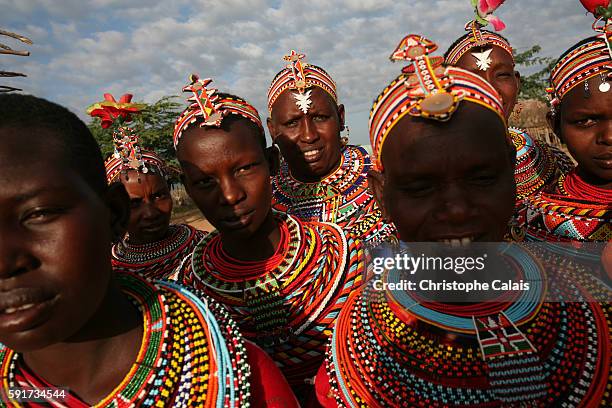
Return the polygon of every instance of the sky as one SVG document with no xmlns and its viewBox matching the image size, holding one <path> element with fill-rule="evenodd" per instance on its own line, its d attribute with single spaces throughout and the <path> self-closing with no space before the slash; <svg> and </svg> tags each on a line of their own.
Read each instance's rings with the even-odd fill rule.
<svg viewBox="0 0 612 408">
<path fill-rule="evenodd" d="M 422 35 L 438 43 L 440 56 L 454 40 L 464 33 L 464 24 L 474 16 L 469 0 L 290 0 L 165 0 L 0 0 L 0 28 L 24 35 L 32 39 L 35 45 L 27 46 L 6 37 L 0 37 L 0 41 L 16 49 L 28 49 L 32 54 L 28 57 L 0 55 L 0 69 L 26 73 L 28 78 L 3 78 L 2 84 L 22 88 L 25 92 L 62 104 L 87 121 L 86 108 L 108 92 L 118 97 L 125 93 L 132 93 L 137 101 L 154 102 L 164 95 L 179 95 L 191 72 L 212 78 L 218 90 L 242 96 L 255 105 L 264 121 L 267 116 L 266 93 L 271 80 L 284 64 L 282 57 L 292 49 L 306 53 L 306 61 L 324 67 L 337 82 L 339 98 L 346 108 L 346 121 L 351 130 L 351 143 L 368 144 L 367 120 L 372 101 L 401 70 L 402 65 L 390 63 L 388 57 L 402 38 L 411 33 Z M 541 56 L 556 57 L 579 40 L 593 34 L 591 27 L 593 20 L 577 0 L 507 0 L 496 13 L 508 26 L 501 34 L 507 37 L 514 48 L 520 51 L 537 44 L 542 47 Z"/>
</svg>

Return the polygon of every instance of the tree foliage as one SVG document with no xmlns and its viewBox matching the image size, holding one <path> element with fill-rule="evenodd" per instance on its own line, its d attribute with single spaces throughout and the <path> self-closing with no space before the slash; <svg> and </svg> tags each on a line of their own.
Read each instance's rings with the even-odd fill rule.
<svg viewBox="0 0 612 408">
<path fill-rule="evenodd" d="M 147 104 L 146 108 L 138 115 L 133 115 L 133 120 L 130 125 L 140 137 L 140 143 L 142 148 L 155 151 L 159 155 L 170 165 L 174 166 L 178 165 L 174 151 L 173 144 L 173 137 L 174 122 L 180 113 L 182 108 L 182 104 L 176 101 L 177 96 L 164 96 L 156 102 L 152 104 Z M 111 155 L 114 151 L 111 128 L 105 129 L 101 127 L 99 118 L 94 118 L 88 126 L 98 143 L 105 158 Z"/>
<path fill-rule="evenodd" d="M 553 57 L 542 57 L 538 55 L 542 49 L 539 45 L 534 45 L 528 50 L 521 52 L 514 51 L 514 57 L 517 66 L 527 67 L 536 66 L 541 68 L 532 74 L 521 77 L 521 87 L 519 95 L 519 99 L 524 100 L 531 99 L 535 99 L 543 101 L 547 101 L 546 90 L 550 73 L 556 61 Z"/>
</svg>

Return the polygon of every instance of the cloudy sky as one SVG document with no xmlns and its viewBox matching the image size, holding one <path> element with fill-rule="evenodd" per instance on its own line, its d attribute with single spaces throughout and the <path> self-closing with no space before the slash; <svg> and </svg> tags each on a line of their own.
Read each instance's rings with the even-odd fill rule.
<svg viewBox="0 0 612 408">
<path fill-rule="evenodd" d="M 401 38 L 408 33 L 421 34 L 437 42 L 442 53 L 455 38 L 463 34 L 464 23 L 472 17 L 469 0 L 269 0 L 129 0 L 0 0 L 0 27 L 28 36 L 34 41 L 30 57 L 0 55 L 0 69 L 27 72 L 28 78 L 3 79 L 1 83 L 22 88 L 27 92 L 65 105 L 83 118 L 88 105 L 101 99 L 106 91 L 118 96 L 132 92 L 137 100 L 152 102 L 165 95 L 178 94 L 192 71 L 214 79 L 217 88 L 245 97 L 259 109 L 263 118 L 267 116 L 266 91 L 272 78 L 283 66 L 282 57 L 292 48 L 304 51 L 308 61 L 326 68 L 338 84 L 339 96 L 345 105 L 353 143 L 367 142 L 367 119 L 372 100 L 402 67 L 390 63 L 388 57 Z M 507 0 L 496 14 L 509 26 L 503 33 L 519 51 L 536 44 L 543 46 L 542 55 L 555 57 L 578 40 L 591 34 L 592 17 L 586 15 L 578 0 Z M 15 40 L 0 38 L 15 49 L 24 48 Z"/>
</svg>

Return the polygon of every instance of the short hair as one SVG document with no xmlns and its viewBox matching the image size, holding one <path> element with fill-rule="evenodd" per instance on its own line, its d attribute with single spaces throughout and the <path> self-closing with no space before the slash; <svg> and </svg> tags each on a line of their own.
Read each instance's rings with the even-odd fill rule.
<svg viewBox="0 0 612 408">
<path fill-rule="evenodd" d="M 465 34 L 456 39 L 448 48 L 445 52 L 443 56 L 445 61 L 447 60 L 450 53 L 460 42 L 472 35 L 474 35 L 470 32 L 469 32 Z M 499 34 L 499 33 L 488 30 L 481 29 L 480 31 L 482 32 L 486 32 L 499 37 L 507 43 L 510 44 L 507 38 Z M 484 45 L 485 48 L 488 45 Z"/>
<path fill-rule="evenodd" d="M 85 124 L 73 113 L 64 107 L 44 99 L 29 95 L 11 93 L 9 94 L 0 94 L 0 128 L 16 127 L 23 128 L 43 128 L 53 132 L 59 145 L 65 152 L 67 161 L 73 169 L 77 171 L 94 191 L 101 195 L 107 190 L 104 165 L 100 149 L 95 139 Z M 41 140 L 41 143 L 46 143 L 46 140 Z"/>
<path fill-rule="evenodd" d="M 267 149 L 267 143 L 264 129 L 249 119 L 236 113 L 230 113 L 222 119 L 219 128 L 227 132 L 229 132 L 232 125 L 236 122 L 242 121 L 249 127 L 256 136 L 263 150 Z M 219 92 L 215 94 L 218 95 L 220 99 L 225 99 L 229 98 L 241 101 L 246 103 L 245 99 L 229 93 Z M 196 120 L 185 127 L 184 131 L 193 127 L 199 126 L 204 120 L 203 116 L 198 115 Z M 183 138 L 178 142 L 177 148 Z"/>
</svg>

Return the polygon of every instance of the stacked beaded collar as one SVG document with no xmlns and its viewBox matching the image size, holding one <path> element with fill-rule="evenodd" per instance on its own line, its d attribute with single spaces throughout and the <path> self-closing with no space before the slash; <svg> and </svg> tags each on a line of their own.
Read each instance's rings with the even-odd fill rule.
<svg viewBox="0 0 612 408">
<path fill-rule="evenodd" d="M 581 241 L 590 242 L 594 241 L 605 242 L 612 240 L 612 191 L 594 186 L 584 181 L 575 171 L 560 176 L 555 187 L 549 191 L 545 191 L 527 202 L 526 220 L 527 224 L 527 236 L 528 240 L 545 241 Z"/>
<path fill-rule="evenodd" d="M 313 183 L 305 183 L 295 179 L 291 174 L 288 164 L 283 159 L 278 173 L 272 178 L 273 196 L 273 207 L 278 211 L 291 214 L 307 221 L 319 221 L 336 223 L 345 230 L 348 230 L 361 239 L 369 246 L 374 246 L 394 235 L 395 231 L 393 225 L 384 223 L 381 212 L 368 188 L 367 175 L 371 167 L 371 162 L 369 154 L 363 147 L 347 145 L 343 148 L 340 165 L 335 171 L 321 181 Z"/>
<path fill-rule="evenodd" d="M 108 185 L 117 180 L 120 174 L 132 170 L 145 174 L 149 172 L 158 173 L 165 177 L 166 164 L 156 153 L 141 148 L 138 135 L 127 124 L 132 121 L 132 116 L 141 112 L 145 105 L 131 102 L 133 96 L 129 94 L 123 94 L 118 103 L 111 94 L 105 93 L 104 100 L 88 107 L 87 113 L 93 117 L 99 117 L 101 121 L 101 126 L 104 130 L 112 126 L 113 132 L 114 153 L 105 162 L 106 174 Z"/>
<path fill-rule="evenodd" d="M 554 183 L 558 175 L 557 168 L 563 174 L 569 172 L 574 166 L 570 159 L 561 151 L 540 142 L 529 135 L 526 131 L 511 127 L 509 130 L 510 136 L 517 152 L 515 172 L 515 177 L 517 188 L 517 204 L 523 199 L 536 194 L 546 187 Z"/>
<path fill-rule="evenodd" d="M 512 47 L 503 37 L 493 32 L 482 29 L 492 22 L 495 29 L 500 31 L 504 29 L 505 25 L 497 18 L 490 14 L 499 7 L 505 1 L 493 0 L 480 0 L 478 1 L 472 0 L 476 18 L 465 25 L 465 30 L 468 32 L 463 39 L 458 42 L 447 52 L 447 56 L 445 62 L 448 65 L 455 65 L 461 58 L 464 54 L 474 48 L 481 48 L 495 45 L 506 51 L 514 60 Z"/>
<path fill-rule="evenodd" d="M 304 63 L 301 61 L 305 58 L 305 54 L 299 53 L 291 49 L 290 55 L 284 56 L 284 60 L 290 63 L 276 75 L 268 90 L 268 109 L 271 113 L 275 100 L 286 90 L 298 90 L 296 98 L 299 107 L 306 113 L 310 104 L 310 93 L 305 89 L 315 86 L 319 87 L 330 95 L 333 101 L 337 103 L 337 96 L 336 85 L 332 78 L 324 69 L 314 65 Z"/>
<path fill-rule="evenodd" d="M 327 342 L 337 314 L 351 291 L 360 285 L 365 266 L 364 250 L 353 238 L 347 237 L 337 225 L 317 222 L 307 223 L 289 215 L 275 213 L 281 233 L 281 239 L 274 255 L 262 261 L 247 262 L 238 260 L 224 252 L 220 234 L 216 230 L 203 239 L 194 250 L 191 259 L 182 270 L 178 280 L 187 286 L 197 288 L 227 307 L 245 336 L 259 345 L 273 358 L 291 384 L 303 384 L 303 379 L 314 375 L 322 362 Z"/>
<path fill-rule="evenodd" d="M 170 277 L 182 260 L 191 253 L 199 241 L 204 237 L 204 233 L 186 224 L 169 225 L 167 238 L 157 242 L 144 244 L 129 244 L 129 237 L 112 247 L 112 261 L 114 269 L 121 272 L 133 272 L 145 277 L 153 279 L 164 279 Z"/>
<path fill-rule="evenodd" d="M 588 79 L 598 75 L 602 78 L 598 89 L 601 93 L 610 91 L 611 86 L 610 82 L 612 74 L 612 5 L 608 5 L 607 9 L 602 7 L 593 13 L 597 19 L 593 25 L 593 29 L 600 34 L 596 36 L 586 40 L 569 49 L 557 62 L 551 72 L 550 81 L 550 86 L 547 91 L 551 100 L 552 113 L 556 112 L 563 98 L 568 92 L 581 83 L 585 83 L 585 97 L 588 97 Z"/>
<path fill-rule="evenodd" d="M 575 284 L 562 279 L 547 289 L 559 296 L 563 293 L 581 294 L 585 302 L 542 302 L 542 296 L 508 304 L 489 303 L 479 310 L 476 305 L 442 308 L 428 307 L 369 285 L 362 291 L 352 294 L 338 317 L 326 361 L 331 389 L 338 406 L 355 407 L 437 407 L 460 406 L 478 407 L 519 406 L 560 406 L 598 401 L 602 406 L 611 404 L 609 396 L 611 304 L 591 302 L 592 296 L 609 296 L 609 290 L 593 278 L 588 277 Z M 508 252 L 508 258 L 519 262 L 537 283 L 538 269 L 536 263 L 526 250 Z M 382 278 L 391 283 L 397 281 L 388 274 Z M 486 309 L 494 312 L 488 317 Z"/>
<path fill-rule="evenodd" d="M 506 125 L 506 123 L 500 98 L 497 92 L 488 82 L 477 75 L 456 67 L 447 67 L 443 65 L 443 57 L 429 57 L 429 54 L 438 48 L 435 43 L 421 36 L 408 34 L 400 43 L 390 57 L 391 61 L 406 61 L 410 63 L 395 80 L 383 90 L 374 103 L 370 112 L 369 127 L 370 137 L 376 168 L 383 170 L 381 158 L 382 148 L 387 136 L 396 124 L 406 115 L 448 122 L 462 99 L 481 105 L 495 112 Z"/>
<path fill-rule="evenodd" d="M 121 384 L 109 395 L 95 406 L 112 408 L 119 406 L 158 407 L 166 406 L 185 407 L 249 407 L 249 386 L 250 368 L 246 360 L 246 350 L 241 334 L 223 307 L 205 298 L 201 293 L 193 293 L 176 284 L 159 282 L 155 284 L 131 274 L 116 274 L 122 288 L 143 315 L 143 338 L 136 362 Z M 22 386 L 32 386 L 22 368 L 20 355 L 0 345 L 0 372 L 2 380 L 2 393 L 6 393 L 7 389 Z M 76 403 L 69 406 L 80 406 L 81 401 L 72 394 L 69 398 Z"/>
<path fill-rule="evenodd" d="M 218 93 L 218 89 L 206 87 L 213 81 L 209 78 L 205 79 L 201 79 L 193 73 L 190 77 L 190 83 L 183 88 L 183 92 L 192 93 L 187 101 L 191 103 L 180 115 L 175 124 L 173 136 L 173 142 L 176 149 L 184 131 L 191 125 L 200 120 L 200 127 L 219 127 L 224 117 L 231 114 L 238 115 L 248 119 L 263 129 L 263 126 L 258 112 L 251 104 L 240 98 Z"/>
</svg>

